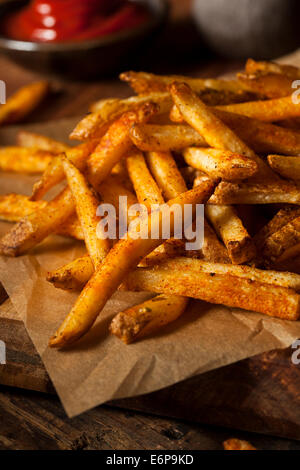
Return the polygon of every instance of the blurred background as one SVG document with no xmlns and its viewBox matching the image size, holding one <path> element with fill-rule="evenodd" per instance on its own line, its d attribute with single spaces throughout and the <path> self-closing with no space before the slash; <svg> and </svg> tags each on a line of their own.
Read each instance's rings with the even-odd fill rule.
<svg viewBox="0 0 300 470">
<path fill-rule="evenodd" d="M 139 68 L 161 73 L 195 70 L 199 64 L 211 61 L 229 59 L 233 61 L 251 57 L 257 59 L 272 59 L 292 51 L 299 47 L 300 39 L 300 29 L 298 23 L 300 8 L 300 0 L 35 0 L 0 0 L 0 51 L 26 67 L 48 73 L 60 73 L 66 75 L 71 75 L 72 79 L 99 77 L 116 72 L 125 66 Z M 148 16 L 141 19 L 141 12 L 133 14 L 127 11 L 129 5 L 133 8 L 146 8 Z M 31 45 L 13 42 L 7 38 L 31 40 Z M 25 6 L 26 14 L 19 15 Z"/>
</svg>

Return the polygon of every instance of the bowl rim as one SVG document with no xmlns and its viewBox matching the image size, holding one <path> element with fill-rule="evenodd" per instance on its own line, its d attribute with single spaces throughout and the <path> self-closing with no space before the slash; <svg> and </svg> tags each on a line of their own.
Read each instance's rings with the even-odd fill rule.
<svg viewBox="0 0 300 470">
<path fill-rule="evenodd" d="M 160 3 L 161 7 L 157 12 L 152 14 L 150 19 L 142 25 L 126 30 L 90 40 L 76 41 L 65 41 L 54 43 L 48 43 L 29 41 L 23 41 L 9 38 L 0 34 L 0 47 L 12 50 L 26 51 L 31 52 L 36 51 L 43 52 L 70 51 L 75 49 L 78 50 L 83 50 L 110 45 L 120 42 L 125 39 L 130 39 L 149 32 L 163 23 L 167 18 L 169 10 L 169 4 L 167 0 L 156 0 Z M 20 0 L 7 0 L 0 3 L 0 9 L 7 4 L 12 5 L 15 3 L 20 2 Z M 149 4 L 149 0 L 142 0 L 141 3 Z"/>
</svg>

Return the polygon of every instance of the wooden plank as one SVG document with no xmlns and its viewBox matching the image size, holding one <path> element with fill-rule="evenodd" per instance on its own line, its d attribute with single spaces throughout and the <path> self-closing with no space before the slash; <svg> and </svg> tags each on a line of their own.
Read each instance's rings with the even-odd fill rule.
<svg viewBox="0 0 300 470">
<path fill-rule="evenodd" d="M 279 436 L 300 439 L 300 368 L 291 363 L 292 350 L 289 348 L 285 350 L 269 352 L 201 375 L 149 395 L 111 402 L 110 405 L 121 408 L 141 411 L 157 415 L 222 426 Z M 5 341 L 7 346 L 7 364 L 0 367 L 0 384 L 49 393 L 55 393 L 51 381 L 27 333 L 23 321 L 11 319 L 17 315 L 10 301 L 6 300 L 0 307 L 0 325 L 1 339 Z"/>
</svg>

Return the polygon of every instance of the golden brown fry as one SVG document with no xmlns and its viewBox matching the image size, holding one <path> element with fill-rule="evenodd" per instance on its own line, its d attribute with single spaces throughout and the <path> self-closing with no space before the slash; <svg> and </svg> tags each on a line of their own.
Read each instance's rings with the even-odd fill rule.
<svg viewBox="0 0 300 470">
<path fill-rule="evenodd" d="M 151 93 L 142 97 L 136 96 L 124 100 L 114 99 L 102 100 L 96 104 L 97 109 L 83 118 L 77 125 L 69 137 L 72 139 L 83 141 L 92 138 L 102 138 L 114 121 L 120 118 L 122 114 L 130 111 L 135 112 L 140 106 L 149 102 L 156 103 L 158 107 L 156 113 L 161 114 L 169 112 L 172 103 L 170 95 L 167 93 Z"/>
<path fill-rule="evenodd" d="M 300 78 L 300 69 L 297 67 L 291 65 L 279 64 L 275 62 L 267 61 L 256 61 L 252 59 L 248 59 L 246 63 L 245 70 L 247 74 L 254 74 L 258 72 L 262 74 L 268 74 L 272 73 L 277 74 L 282 74 L 287 76 L 295 80 L 295 79 Z"/>
<path fill-rule="evenodd" d="M 175 81 L 186 82 L 195 92 L 200 93 L 209 89 L 216 90 L 214 91 L 228 92 L 234 95 L 241 95 L 241 99 L 249 94 L 248 93 L 244 86 L 235 80 L 230 80 L 199 78 L 192 78 L 184 76 L 174 75 L 168 76 L 156 75 L 149 73 L 128 71 L 130 72 L 125 72 L 120 75 L 121 80 L 128 82 L 135 92 L 142 95 L 146 93 L 167 91 L 169 85 L 170 85 Z"/>
<path fill-rule="evenodd" d="M 229 274 L 221 274 L 214 272 L 218 269 L 216 263 L 213 270 L 209 272 L 187 268 L 174 271 L 170 268 L 163 268 L 164 263 L 158 268 L 139 268 L 127 275 L 125 284 L 125 288 L 131 290 L 143 290 L 170 295 L 181 295 L 207 301 L 214 304 L 221 304 L 230 307 L 235 307 L 258 312 L 263 313 L 267 315 L 290 320 L 298 320 L 300 313 L 300 296 L 293 289 L 258 281 Z M 196 264 L 202 262 L 199 260 L 189 260 Z M 222 265 L 226 267 L 231 265 Z M 165 263 L 168 265 L 169 261 Z"/>
<path fill-rule="evenodd" d="M 247 441 L 233 438 L 225 441 L 223 443 L 224 450 L 235 451 L 235 450 L 240 451 L 247 450 L 245 451 L 253 450 L 257 450 L 256 448 L 252 446 L 252 444 Z"/>
<path fill-rule="evenodd" d="M 89 181 L 95 188 L 110 174 L 111 170 L 132 147 L 132 142 L 129 136 L 129 132 L 130 128 L 133 124 L 146 122 L 158 110 L 157 105 L 150 103 L 146 103 L 135 111 L 129 112 L 122 115 L 118 120 L 113 123 L 96 148 L 89 158 L 87 177 Z"/>
<path fill-rule="evenodd" d="M 132 238 L 131 232 L 128 233 L 126 238 L 119 241 L 109 253 L 100 267 L 94 274 L 83 290 L 72 310 L 56 333 L 51 339 L 49 343 L 51 347 L 62 347 L 74 342 L 86 333 L 91 327 L 108 300 L 130 271 L 133 268 L 149 253 L 162 243 L 162 239 L 151 239 L 151 229 L 155 226 L 161 229 L 162 223 L 162 217 L 165 216 L 165 212 L 168 206 L 172 216 L 172 209 L 173 204 L 179 204 L 183 209 L 185 204 L 192 204 L 194 209 L 196 203 L 204 203 L 212 193 L 215 185 L 210 182 L 183 194 L 179 197 L 165 205 L 158 211 L 156 219 L 151 226 L 151 215 L 140 224 L 139 228 L 142 229 L 145 223 L 148 228 L 148 234 L 149 238 Z M 170 225 L 172 230 L 174 227 L 174 220 L 171 216 Z"/>
<path fill-rule="evenodd" d="M 209 224 L 205 218 L 204 223 L 204 239 L 202 249 L 201 249 L 203 257 L 206 261 L 217 263 L 231 263 L 230 256 L 229 258 L 228 252 L 225 246 L 218 238 L 214 230 Z M 193 251 L 191 252 L 186 252 L 186 255 L 194 258 L 196 253 Z"/>
<path fill-rule="evenodd" d="M 300 292 L 300 277 L 298 274 L 287 272 L 281 272 L 269 270 L 263 270 L 248 266 L 209 262 L 205 260 L 191 259 L 184 257 L 177 257 L 165 260 L 157 266 L 161 271 L 161 269 L 169 271 L 183 271 L 187 272 L 192 271 L 196 273 L 200 272 L 212 274 L 227 274 L 241 278 L 272 285 L 294 289 L 296 292 Z"/>
<path fill-rule="evenodd" d="M 122 340 L 125 344 L 129 344 L 141 339 L 148 335 L 161 330 L 162 327 L 174 321 L 183 314 L 188 303 L 188 299 L 180 296 L 171 296 L 159 295 L 141 304 L 130 308 L 122 312 L 115 316 L 110 325 L 110 332 Z"/>
<path fill-rule="evenodd" d="M 215 191 L 215 192 L 208 202 L 208 204 L 270 204 L 275 203 L 300 204 L 300 192 L 299 187 L 295 184 L 284 180 L 274 181 L 275 182 L 257 183 L 246 183 L 242 182 L 237 184 L 223 181 L 219 184 Z"/>
<path fill-rule="evenodd" d="M 33 200 L 38 200 L 42 198 L 49 190 L 57 184 L 64 180 L 65 176 L 60 156 L 57 156 L 52 159 L 50 163 L 45 170 L 41 178 L 38 182 L 34 184 L 33 188 L 33 192 L 31 198 Z M 79 168 L 84 169 L 87 159 L 98 143 L 98 140 L 93 140 L 86 143 L 82 144 L 77 147 L 71 148 L 66 152 L 67 157 L 75 166 Z"/>
<path fill-rule="evenodd" d="M 17 142 L 19 146 L 29 148 L 33 147 L 37 149 L 42 150 L 48 151 L 55 154 L 59 154 L 65 152 L 71 148 L 68 145 L 46 136 L 39 134 L 27 131 L 19 131 L 17 138 Z"/>
<path fill-rule="evenodd" d="M 300 156 L 290 156 L 272 155 L 268 155 L 268 163 L 273 169 L 275 171 L 285 178 L 296 180 L 300 180 Z"/>
<path fill-rule="evenodd" d="M 77 214 L 83 230 L 86 248 L 96 268 L 103 260 L 107 254 L 110 248 L 110 244 L 104 233 L 100 234 L 97 228 L 99 220 L 96 215 L 100 202 L 96 194 L 89 186 L 83 175 L 65 156 L 62 160 L 63 167 L 67 178 L 68 183 L 74 198 Z"/>
<path fill-rule="evenodd" d="M 215 108 L 245 116 L 267 122 L 272 122 L 292 118 L 300 117 L 300 106 L 296 103 L 294 103 L 290 95 L 282 98 L 260 101 L 255 101 L 222 106 L 218 106 Z"/>
<path fill-rule="evenodd" d="M 300 216 L 300 208 L 296 207 L 287 207 L 280 210 L 255 236 L 254 238 L 256 246 L 261 250 L 265 242 L 268 238 L 287 224 L 296 218 Z"/>
<path fill-rule="evenodd" d="M 45 170 L 54 157 L 54 155 L 48 151 L 18 147 L 2 147 L 0 150 L 0 171 L 6 171 L 11 172 L 32 174 L 41 173 Z"/>
<path fill-rule="evenodd" d="M 29 114 L 38 106 L 49 90 L 49 86 L 48 82 L 44 81 L 39 81 L 25 86 L 21 88 L 9 98 L 6 103 L 0 107 L 0 125 L 16 123 L 20 121 Z"/>
<path fill-rule="evenodd" d="M 263 255 L 266 260 L 269 260 L 273 263 L 279 263 L 299 254 L 300 248 L 300 217 L 296 217 L 274 233 L 265 239 L 264 243 L 261 249 Z"/>
<path fill-rule="evenodd" d="M 228 127 L 198 98 L 186 84 L 182 83 L 173 83 L 170 88 L 173 99 L 180 112 L 186 121 L 200 133 L 211 147 L 223 150 L 227 150 L 236 153 L 241 154 L 250 158 L 256 162 L 258 166 L 258 175 L 261 177 L 268 177 L 273 176 L 273 173 L 267 165 Z"/>
<path fill-rule="evenodd" d="M 126 158 L 128 173 L 131 180 L 133 184 L 138 200 L 140 204 L 144 204 L 150 211 L 152 204 L 163 204 L 164 200 L 160 191 L 156 183 L 150 173 L 147 166 L 146 162 L 142 153 L 136 150 L 131 151 Z"/>
<path fill-rule="evenodd" d="M 187 164 L 206 173 L 213 178 L 221 178 L 230 181 L 242 180 L 253 176 L 257 170 L 257 166 L 256 162 L 245 156 L 227 151 L 208 148 L 195 148 L 187 148 L 183 153 L 185 160 Z"/>
<path fill-rule="evenodd" d="M 177 197 L 180 194 L 187 191 L 187 187 L 174 159 L 170 152 L 149 152 L 146 156 L 149 167 L 159 187 L 162 191 L 163 196 L 167 200 Z"/>
<path fill-rule="evenodd" d="M 27 196 L 16 194 L 7 194 L 9 195 L 0 196 L 0 219 L 3 220 L 13 222 L 19 222 L 23 218 L 36 211 L 44 208 L 48 205 L 46 201 L 31 201 Z M 83 241 L 83 233 L 79 222 L 75 213 L 62 225 L 58 228 L 56 233 L 60 235 L 69 236 Z"/>
<path fill-rule="evenodd" d="M 25 217 L 10 230 L 0 241 L 0 250 L 1 254 L 9 256 L 17 256 L 25 253 L 39 243 L 50 234 L 56 232 L 57 228 L 61 225 L 74 213 L 75 207 L 72 194 L 68 187 L 55 198 L 52 201 L 48 202 L 46 207 L 32 213 Z"/>
<path fill-rule="evenodd" d="M 136 125 L 131 128 L 130 133 L 132 141 L 140 150 L 147 151 L 160 151 L 179 150 L 191 146 L 207 146 L 207 144 L 203 137 L 195 130 L 188 126 L 182 125 L 178 126 L 172 125 L 155 125 L 147 124 L 145 125 Z"/>
<path fill-rule="evenodd" d="M 87 281 L 90 279 L 94 272 L 94 266 L 90 256 L 86 255 L 73 261 L 70 263 L 52 272 L 49 272 L 47 276 L 47 281 L 51 282 L 57 288 L 64 289 L 62 290 L 78 291 L 82 290 Z"/>
<path fill-rule="evenodd" d="M 250 90 L 254 93 L 273 99 L 289 96 L 291 95 L 293 91 L 292 87 L 293 79 L 285 75 L 275 73 L 263 74 L 259 72 L 254 74 L 247 74 L 243 73 L 237 74 L 237 77 L 240 83 L 241 83 Z"/>
<path fill-rule="evenodd" d="M 237 264 L 245 263 L 253 259 L 256 254 L 255 246 L 250 236 L 235 211 L 231 206 L 207 205 L 205 209 L 206 215 L 223 241 L 228 251 L 232 263 Z"/>
</svg>

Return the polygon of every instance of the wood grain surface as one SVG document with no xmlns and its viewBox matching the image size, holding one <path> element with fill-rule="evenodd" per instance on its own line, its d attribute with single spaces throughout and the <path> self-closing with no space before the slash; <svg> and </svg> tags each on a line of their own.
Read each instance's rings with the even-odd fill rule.
<svg viewBox="0 0 300 470">
<path fill-rule="evenodd" d="M 72 420 L 67 418 L 56 396 L 50 380 L 21 320 L 17 315 L 10 301 L 5 299 L 6 293 L 0 289 L 0 325 L 1 339 L 7 343 L 7 364 L 0 367 L 0 414 L 0 449 L 204 449 L 208 450 L 221 449 L 221 441 L 232 436 L 250 440 L 257 447 L 263 449 L 300 449 L 300 443 L 224 429 L 230 428 L 300 439 L 300 368 L 291 363 L 291 349 L 267 353 L 194 378 L 150 395 L 114 403 L 110 406 L 102 406 Z M 187 73 L 197 76 L 215 76 L 239 69 L 242 63 L 229 62 L 208 56 L 200 44 L 196 47 L 197 34 L 191 23 L 176 21 L 183 15 L 178 1 L 174 15 L 175 21 L 160 41 L 146 56 L 138 58 L 139 68 L 159 72 Z M 51 77 L 53 92 L 47 101 L 25 121 L 37 122 L 83 114 L 88 111 L 89 104 L 96 99 L 112 96 L 129 96 L 130 90 L 116 79 L 85 83 L 75 81 L 69 82 L 57 77 Z M 6 58 L 0 56 L 0 78 L 6 82 L 8 95 L 24 84 L 41 77 L 12 63 Z M 189 422 L 194 421 L 224 428 L 209 427 Z M 123 411 L 115 407 L 143 411 Z M 154 414 L 149 416 L 145 412 Z"/>
</svg>

